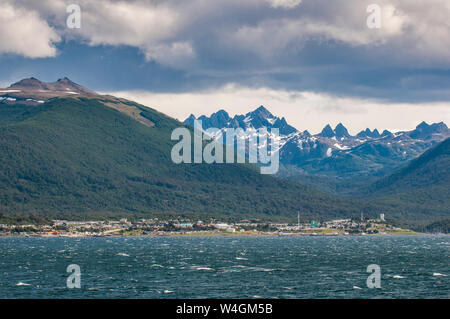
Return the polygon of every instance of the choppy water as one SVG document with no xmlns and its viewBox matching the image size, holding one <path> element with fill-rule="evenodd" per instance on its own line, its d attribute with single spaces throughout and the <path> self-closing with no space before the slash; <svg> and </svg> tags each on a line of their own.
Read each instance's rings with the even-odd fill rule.
<svg viewBox="0 0 450 319">
<path fill-rule="evenodd" d="M 0 298 L 258 298 L 450 298 L 450 236 L 397 236 L 393 237 L 224 237 L 88 238 L 0 238 Z M 81 268 L 81 289 L 67 289 L 66 284 L 67 274 L 66 269 L 69 264 L 78 264 Z M 381 268 L 381 289 L 369 289 L 366 285 L 368 264 L 378 264 Z"/>
</svg>

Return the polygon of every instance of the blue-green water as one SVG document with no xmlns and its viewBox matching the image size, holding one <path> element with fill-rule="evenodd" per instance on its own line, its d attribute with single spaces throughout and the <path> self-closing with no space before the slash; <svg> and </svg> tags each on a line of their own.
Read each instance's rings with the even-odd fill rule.
<svg viewBox="0 0 450 319">
<path fill-rule="evenodd" d="M 0 298 L 258 298 L 450 298 L 449 236 L 403 236 L 367 237 L 167 237 L 145 238 L 138 237 L 118 238 L 0 238 Z M 66 284 L 67 274 L 66 269 L 69 264 L 78 264 L 81 268 L 81 289 L 67 289 Z M 381 289 L 368 289 L 366 283 L 368 275 L 366 269 L 369 264 L 378 264 L 381 268 Z"/>
</svg>

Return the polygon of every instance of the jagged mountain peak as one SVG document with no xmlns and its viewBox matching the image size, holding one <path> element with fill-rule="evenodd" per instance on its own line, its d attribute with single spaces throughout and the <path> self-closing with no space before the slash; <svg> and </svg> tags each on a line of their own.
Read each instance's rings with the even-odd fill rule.
<svg viewBox="0 0 450 319">
<path fill-rule="evenodd" d="M 190 116 L 183 122 L 188 125 L 194 126 L 194 122 L 196 119 L 195 115 L 194 114 L 190 114 Z"/>
<path fill-rule="evenodd" d="M 246 114 L 244 121 L 246 126 L 251 126 L 257 129 L 262 127 L 273 128 L 278 128 L 281 135 L 287 135 L 298 131 L 293 127 L 289 125 L 284 117 L 281 118 L 273 115 L 267 108 L 262 105 L 253 111 Z"/>
<path fill-rule="evenodd" d="M 208 127 L 216 127 L 218 128 L 228 124 L 230 120 L 230 118 L 228 114 L 225 110 L 220 110 L 215 113 L 212 114 L 209 119 Z M 205 119 L 207 122 L 208 120 L 205 116 L 205 118 L 202 118 L 203 121 Z"/>
<path fill-rule="evenodd" d="M 347 128 L 341 123 L 339 123 L 336 127 L 334 131 L 337 138 L 346 138 L 350 137 L 350 133 L 349 135 Z"/>
<path fill-rule="evenodd" d="M 246 117 L 250 117 L 249 116 L 261 118 L 261 119 L 274 118 L 273 114 L 266 108 L 262 105 L 253 111 L 246 114 Z"/>
<path fill-rule="evenodd" d="M 438 122 L 440 123 L 435 123 L 430 126 L 434 127 L 439 130 L 448 130 L 448 129 L 447 125 L 443 122 Z"/>
<path fill-rule="evenodd" d="M 61 78 L 54 82 L 44 82 L 34 77 L 26 78 L 14 83 L 5 89 L 0 89 L 0 103 L 13 104 L 38 105 L 47 101 L 52 98 L 61 97 L 88 97 L 99 96 L 96 92 L 90 90 L 72 81 L 66 77 Z"/>
<path fill-rule="evenodd" d="M 207 129 L 213 127 L 219 128 L 226 127 L 230 124 L 231 120 L 231 119 L 228 114 L 225 110 L 222 109 L 218 111 L 213 113 L 212 113 L 210 117 L 208 117 L 204 115 L 200 115 L 197 119 L 194 114 L 192 114 L 183 122 L 188 125 L 194 126 L 194 121 L 197 120 L 201 121 L 202 127 L 203 129 Z"/>
<path fill-rule="evenodd" d="M 418 125 L 417 124 L 416 129 L 421 129 L 429 127 L 430 125 L 424 121 L 423 121 Z"/>
<path fill-rule="evenodd" d="M 224 110 L 222 109 L 212 114 L 211 117 L 215 116 L 216 117 L 222 117 L 229 118 L 229 114 Z"/>
<path fill-rule="evenodd" d="M 331 138 L 335 136 L 335 132 L 334 131 L 330 125 L 331 124 L 327 124 L 323 129 L 318 135 L 319 136 L 324 137 Z"/>
<path fill-rule="evenodd" d="M 68 77 L 64 77 L 59 79 L 55 82 L 57 83 L 61 83 L 71 85 L 79 85 L 69 79 Z"/>
<path fill-rule="evenodd" d="M 30 77 L 21 80 L 15 83 L 8 87 L 9 91 L 14 90 L 14 92 L 8 92 L 10 93 L 15 93 L 9 95 L 21 98 L 19 97 L 34 97 L 42 99 L 59 96 L 76 95 L 96 95 L 98 94 L 70 80 L 69 78 L 65 77 L 59 79 L 55 82 L 45 82 L 41 81 L 34 77 Z"/>
<path fill-rule="evenodd" d="M 366 129 L 360 132 L 356 135 L 359 138 L 377 138 L 381 136 L 381 135 L 377 129 L 375 128 L 373 131 L 368 128 L 366 128 Z M 390 133 L 390 132 L 385 130 L 389 135 Z"/>
<path fill-rule="evenodd" d="M 372 133 L 374 137 L 380 137 L 380 135 L 379 131 L 375 128 Z"/>
<path fill-rule="evenodd" d="M 446 124 L 444 122 L 434 123 L 430 125 L 424 121 L 417 125 L 416 129 L 412 131 L 409 135 L 410 137 L 415 138 L 427 138 L 434 134 L 444 134 L 448 132 L 448 128 Z"/>
<path fill-rule="evenodd" d="M 26 78 L 14 83 L 7 88 L 13 89 L 20 88 L 37 89 L 41 89 L 42 87 L 42 82 L 39 80 L 33 77 L 29 77 L 31 78 Z"/>
<path fill-rule="evenodd" d="M 270 111 L 262 105 L 258 107 L 255 111 L 264 112 L 269 113 L 270 115 Z"/>
<path fill-rule="evenodd" d="M 221 129 L 226 128 L 246 128 L 250 127 L 258 129 L 262 127 L 273 128 L 278 128 L 281 135 L 288 135 L 297 131 L 295 128 L 289 125 L 284 117 L 280 118 L 275 116 L 265 107 L 261 105 L 254 110 L 243 115 L 235 115 L 232 119 L 225 110 L 220 110 L 208 116 L 202 115 L 197 119 L 202 120 L 202 126 L 204 130 L 213 127 Z M 190 116 L 183 122 L 186 124 L 193 125 L 195 117 Z"/>
<path fill-rule="evenodd" d="M 401 132 L 394 134 L 387 130 L 380 131 L 376 128 L 367 128 L 353 137 L 342 123 L 337 124 L 334 129 L 328 123 L 319 134 L 312 135 L 306 130 L 301 132 L 288 124 L 286 118 L 273 115 L 262 105 L 253 111 L 243 115 L 236 115 L 228 119 L 228 113 L 222 110 L 214 113 L 209 117 L 205 116 L 200 117 L 203 121 L 203 128 L 216 127 L 220 129 L 230 128 L 257 129 L 265 126 L 269 131 L 278 127 L 280 135 L 279 151 L 280 155 L 280 164 L 296 166 L 308 173 L 317 173 L 332 176 L 343 176 L 347 177 L 380 174 L 416 156 L 435 143 L 450 136 L 450 131 L 443 122 L 432 124 L 422 123 L 413 131 Z M 188 118 L 185 123 L 190 124 Z"/>
<path fill-rule="evenodd" d="M 394 134 L 390 132 L 391 131 L 385 130 L 384 130 L 381 135 L 383 137 L 387 136 L 391 136 Z"/>
<path fill-rule="evenodd" d="M 339 139 L 346 138 L 350 138 L 351 136 L 348 131 L 346 127 L 341 123 L 340 123 L 338 124 L 337 124 L 334 130 L 332 128 L 330 124 L 327 124 L 323 129 L 317 136 L 323 137 L 326 138 L 334 138 L 334 137 Z"/>
</svg>

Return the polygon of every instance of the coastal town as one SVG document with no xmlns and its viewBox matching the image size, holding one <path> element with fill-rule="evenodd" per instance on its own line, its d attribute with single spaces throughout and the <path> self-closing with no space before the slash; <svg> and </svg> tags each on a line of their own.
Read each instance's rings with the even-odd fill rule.
<svg viewBox="0 0 450 319">
<path fill-rule="evenodd" d="M 363 235 L 418 234 L 410 230 L 401 228 L 388 224 L 385 220 L 382 213 L 378 219 L 364 219 L 363 217 L 355 219 L 339 219 L 321 222 L 312 220 L 293 223 L 272 223 L 259 220 L 248 220 L 244 219 L 237 222 L 228 223 L 216 220 L 205 222 L 198 220 L 194 221 L 186 219 L 161 220 L 157 218 L 141 219 L 134 221 L 130 221 L 125 218 L 119 220 L 85 221 L 54 220 L 50 225 L 16 225 L 0 224 L 0 236 L 34 236 L 55 237 L 122 236 L 240 236 L 265 235 L 280 236 L 293 236 L 297 235 L 316 236 Z"/>
</svg>

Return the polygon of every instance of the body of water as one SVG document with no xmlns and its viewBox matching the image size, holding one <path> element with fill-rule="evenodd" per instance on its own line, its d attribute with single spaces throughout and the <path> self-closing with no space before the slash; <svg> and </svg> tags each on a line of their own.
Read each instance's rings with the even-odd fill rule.
<svg viewBox="0 0 450 319">
<path fill-rule="evenodd" d="M 450 298 L 450 236 L 437 236 L 361 236 L 339 237 L 143 237 L 109 238 L 0 238 L 0 298 L 331 298 Z M 81 272 L 81 288 L 68 289 L 66 282 L 69 275 L 66 271 L 69 264 L 79 265 Z M 381 288 L 367 288 L 366 281 L 369 275 L 366 271 L 369 264 L 379 265 L 381 269 Z"/>
</svg>

